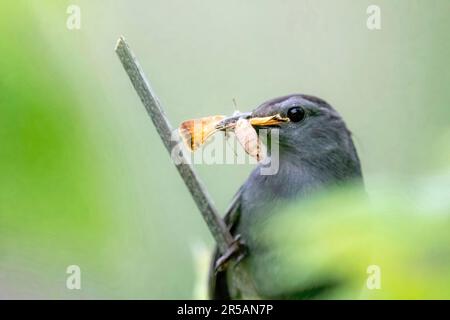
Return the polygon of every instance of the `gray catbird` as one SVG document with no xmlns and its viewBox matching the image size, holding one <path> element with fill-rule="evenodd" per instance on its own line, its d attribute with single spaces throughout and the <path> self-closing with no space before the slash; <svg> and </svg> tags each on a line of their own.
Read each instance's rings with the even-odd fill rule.
<svg viewBox="0 0 450 320">
<path fill-rule="evenodd" d="M 260 243 L 255 226 L 277 213 L 277 209 L 286 203 L 310 197 L 316 192 L 332 186 L 337 186 L 352 182 L 362 183 L 362 177 L 360 163 L 351 135 L 340 115 L 324 100 L 310 95 L 294 94 L 273 99 L 264 103 L 244 116 L 252 121 L 251 122 L 255 129 L 265 128 L 269 130 L 278 129 L 278 141 L 270 141 L 270 143 L 278 143 L 278 151 L 279 168 L 277 174 L 262 176 L 259 165 L 237 192 L 225 217 L 225 222 L 241 244 L 236 252 L 229 252 L 221 256 L 216 250 L 210 272 L 209 285 L 209 296 L 214 299 L 246 298 L 239 289 L 239 280 L 234 277 L 232 267 L 224 267 L 235 258 L 247 270 L 257 298 L 295 298 L 314 295 L 331 284 L 323 283 L 314 288 L 298 288 L 298 292 L 282 292 L 278 287 L 276 292 L 272 290 L 271 279 L 267 279 L 262 269 L 276 266 L 276 258 L 268 259 L 264 258 L 267 249 Z M 235 116 L 223 120 L 218 128 L 225 129 L 240 117 Z"/>
</svg>

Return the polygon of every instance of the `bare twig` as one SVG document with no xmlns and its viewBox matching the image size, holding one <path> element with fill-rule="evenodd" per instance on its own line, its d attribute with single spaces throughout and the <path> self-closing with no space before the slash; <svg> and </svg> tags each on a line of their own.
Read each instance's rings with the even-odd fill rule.
<svg viewBox="0 0 450 320">
<path fill-rule="evenodd" d="M 179 141 L 172 141 L 172 128 L 156 96 L 152 90 L 147 79 L 136 58 L 123 37 L 120 37 L 115 50 L 123 66 L 140 98 L 153 122 L 165 146 L 170 154 Z M 217 211 L 210 197 L 184 154 L 180 154 L 181 159 L 181 163 L 176 165 L 178 171 L 189 190 L 220 250 L 223 254 L 233 243 L 234 239 L 222 220 L 217 213 Z"/>
</svg>

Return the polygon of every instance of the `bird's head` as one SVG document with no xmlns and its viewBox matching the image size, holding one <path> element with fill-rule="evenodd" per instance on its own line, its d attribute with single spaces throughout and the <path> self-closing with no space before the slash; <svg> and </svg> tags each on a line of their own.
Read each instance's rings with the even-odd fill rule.
<svg viewBox="0 0 450 320">
<path fill-rule="evenodd" d="M 341 157 L 353 159 L 359 163 L 350 133 L 340 115 L 325 101 L 317 97 L 300 94 L 295 94 L 272 99 L 262 104 L 253 111 L 232 116 L 221 121 L 217 127 L 222 130 L 231 127 L 237 119 L 244 117 L 250 122 L 255 129 L 271 129 L 275 128 L 279 130 L 279 149 L 281 155 L 286 154 L 312 161 L 326 157 Z"/>
</svg>

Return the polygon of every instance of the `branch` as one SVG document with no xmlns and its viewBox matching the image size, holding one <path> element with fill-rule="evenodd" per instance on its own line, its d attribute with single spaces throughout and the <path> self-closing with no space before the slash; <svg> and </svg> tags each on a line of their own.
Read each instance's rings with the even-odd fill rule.
<svg viewBox="0 0 450 320">
<path fill-rule="evenodd" d="M 172 141 L 172 128 L 162 108 L 161 104 L 152 90 L 146 77 L 135 56 L 123 37 L 120 37 L 116 46 L 115 50 L 136 91 L 153 122 L 169 154 L 178 143 L 178 141 Z M 188 161 L 187 157 L 181 151 L 181 159 L 180 164 L 176 165 L 179 173 L 184 181 L 192 196 L 220 250 L 223 254 L 233 243 L 234 239 L 223 221 L 219 216 L 209 195 Z"/>
</svg>

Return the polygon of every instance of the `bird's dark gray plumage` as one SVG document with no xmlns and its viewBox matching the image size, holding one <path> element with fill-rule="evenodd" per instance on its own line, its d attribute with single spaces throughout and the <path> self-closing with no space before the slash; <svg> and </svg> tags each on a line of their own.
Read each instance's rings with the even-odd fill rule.
<svg viewBox="0 0 450 320">
<path fill-rule="evenodd" d="M 260 118 L 277 115 L 284 120 L 291 116 L 293 121 L 285 120 L 276 125 L 279 129 L 279 171 L 273 175 L 262 175 L 259 166 L 255 169 L 237 193 L 225 217 L 225 221 L 234 235 L 240 234 L 248 250 L 248 255 L 240 262 L 251 275 L 258 297 L 265 298 L 275 298 L 294 297 L 296 293 L 283 292 L 283 288 L 276 288 L 275 281 L 268 281 L 265 271 L 267 264 L 276 264 L 276 252 L 268 254 L 266 249 L 258 239 L 258 235 L 255 231 L 255 226 L 262 224 L 277 211 L 278 207 L 288 202 L 306 197 L 321 189 L 350 182 L 362 182 L 360 163 L 350 133 L 340 115 L 326 102 L 314 96 L 295 94 L 281 97 L 265 102 L 252 112 L 251 117 Z M 243 298 L 233 282 L 233 269 L 215 272 L 213 263 L 219 258 L 216 251 L 210 273 L 209 286 L 211 299 Z M 314 288 L 298 288 L 299 292 L 303 291 L 307 295 L 321 289 L 321 283 Z"/>
</svg>

